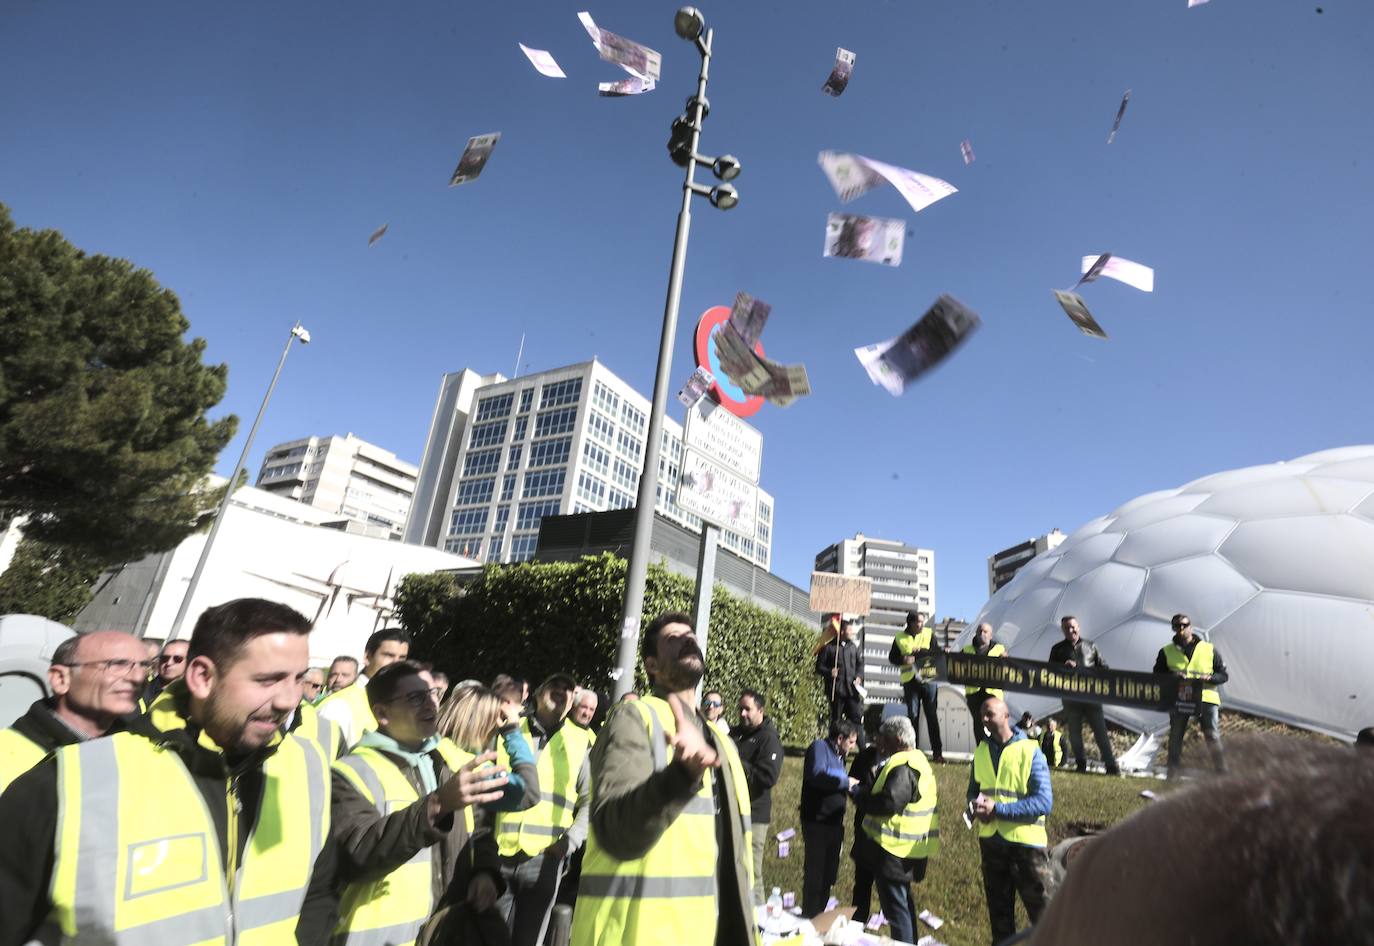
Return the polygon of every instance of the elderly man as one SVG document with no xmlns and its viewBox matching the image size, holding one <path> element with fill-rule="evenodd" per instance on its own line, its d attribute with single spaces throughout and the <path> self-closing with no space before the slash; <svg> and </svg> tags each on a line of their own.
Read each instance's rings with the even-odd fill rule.
<svg viewBox="0 0 1374 946">
<path fill-rule="evenodd" d="M 135 711 L 149 667 L 141 641 L 129 634 L 117 631 L 98 631 L 68 638 L 56 647 L 47 676 L 53 697 L 37 701 L 11 727 L 0 732 L 0 792 L 56 748 L 96 738 L 121 728 L 121 718 Z"/>
<path fill-rule="evenodd" d="M 896 716 L 885 719 L 879 728 L 880 753 L 887 757 L 871 788 L 856 791 L 855 804 L 864 815 L 861 836 L 856 839 L 855 856 L 874 877 L 883 914 L 887 918 L 893 939 L 914 944 L 918 909 L 909 884 L 921 882 L 925 877 L 928 859 L 940 850 L 937 816 L 937 788 L 934 773 L 924 754 L 916 748 L 916 732 L 909 718 Z"/>
<path fill-rule="evenodd" d="M 303 702 L 312 704 L 318 701 L 324 692 L 326 675 L 323 668 L 316 667 L 308 670 L 302 677 L 302 692 Z"/>
<path fill-rule="evenodd" d="M 1018 892 L 1032 924 L 1038 920 L 1048 901 L 1051 885 L 1047 852 L 1046 820 L 1054 804 L 1048 764 L 1038 745 L 1020 730 L 1011 725 L 1006 704 L 1001 699 L 990 699 L 983 706 L 983 722 L 990 736 L 976 748 L 966 796 L 977 819 L 984 885 L 994 945 L 1015 934 L 1015 901 Z"/>
<path fill-rule="evenodd" d="M 1118 775 L 1119 770 L 1110 741 L 1101 704 L 1063 700 L 1065 726 L 1078 771 L 1087 772 L 1087 762 L 1083 742 L 1082 728 L 1085 720 L 1090 726 L 1107 774 Z M 1048 662 L 1079 670 L 1109 669 L 1095 645 L 1081 637 L 1078 619 L 1068 614 L 1061 619 L 1062 640 L 1052 646 Z"/>
<path fill-rule="evenodd" d="M 600 698 L 596 691 L 588 689 L 582 689 L 579 693 L 570 717 L 575 724 L 589 731 L 591 740 L 595 742 L 595 735 L 592 729 L 592 723 L 596 716 Z"/>
<path fill-rule="evenodd" d="M 983 704 L 990 698 L 1004 699 L 1004 693 L 1001 689 L 977 686 L 965 686 L 966 702 L 972 715 L 975 744 L 982 742 L 985 737 L 981 712 Z M 998 658 L 1006 656 L 1006 649 L 1002 644 L 993 640 L 993 629 L 990 623 L 983 622 L 976 627 L 973 639 L 961 649 L 963 653 Z"/>
</svg>

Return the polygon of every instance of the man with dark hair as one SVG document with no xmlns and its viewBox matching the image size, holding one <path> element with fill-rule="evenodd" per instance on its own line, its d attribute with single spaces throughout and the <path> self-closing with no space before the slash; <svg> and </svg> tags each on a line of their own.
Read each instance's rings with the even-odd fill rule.
<svg viewBox="0 0 1374 946">
<path fill-rule="evenodd" d="M 800 816 L 804 847 L 802 916 L 810 918 L 822 912 L 838 875 L 839 860 L 844 838 L 844 820 L 849 796 L 858 780 L 846 772 L 845 759 L 859 742 L 858 726 L 845 719 L 831 721 L 828 738 L 815 740 L 805 752 L 800 805 Z"/>
<path fill-rule="evenodd" d="M 1107 774 L 1114 776 L 1120 774 L 1108 734 L 1102 706 L 1094 703 L 1067 700 L 1063 701 L 1065 725 L 1078 772 L 1087 772 L 1087 762 L 1083 742 L 1082 728 L 1085 720 L 1090 726 Z M 1049 662 L 1084 671 L 1099 669 L 1109 669 L 1094 644 L 1081 638 L 1079 622 L 1074 615 L 1066 615 L 1060 620 L 1063 639 L 1050 649 Z"/>
<path fill-rule="evenodd" d="M 363 671 L 352 684 L 333 693 L 320 703 L 318 709 L 320 718 L 333 723 L 338 730 L 344 747 L 348 748 L 358 743 L 365 732 L 376 728 L 366 693 L 366 682 L 385 666 L 408 658 L 411 639 L 409 634 L 400 628 L 388 628 L 372 633 L 365 646 L 365 660 Z"/>
<path fill-rule="evenodd" d="M 1214 766 L 1220 773 L 1225 767 L 1219 724 L 1220 697 L 1216 687 L 1227 682 L 1229 676 L 1219 650 L 1196 634 L 1188 615 L 1180 613 L 1172 617 L 1171 626 L 1175 636 L 1158 653 L 1153 670 L 1155 674 L 1172 674 L 1183 680 L 1198 680 L 1204 683 L 1195 713 Z M 1168 779 L 1177 778 L 1180 773 L 1183 745 L 1190 714 L 1171 711 L 1167 763 Z"/>
<path fill-rule="evenodd" d="M 860 654 L 855 640 L 856 624 L 854 620 L 846 618 L 840 621 L 837 637 L 823 646 L 818 653 L 815 666 L 816 673 L 820 676 L 830 705 L 830 720 L 844 719 L 854 724 L 857 730 L 862 720 L 863 701 L 858 689 L 862 684 Z"/>
<path fill-rule="evenodd" d="M 260 599 L 239 599 L 204 611 L 192 632 L 187 670 L 128 731 L 62 748 L 14 782 L 0 799 L 0 821 L 8 832 L 0 851 L 0 945 L 30 942 L 281 942 L 322 943 L 328 938 L 336 907 L 332 889 L 335 850 L 326 831 L 330 795 L 327 758 L 317 742 L 282 733 L 282 724 L 300 702 L 300 678 L 309 665 L 308 620 L 289 607 Z"/>
<path fill-rule="evenodd" d="M 326 682 L 327 695 L 342 690 L 356 681 L 359 670 L 359 665 L 357 659 L 350 656 L 342 655 L 334 658 L 329 669 Z"/>
<path fill-rule="evenodd" d="M 1310 741 L 1279 737 L 1256 740 L 1230 748 L 1227 774 L 1169 794 L 1094 838 L 1071 863 L 1064 881 L 1035 927 L 1031 946 L 1179 946 L 1184 943 L 1265 946 L 1292 944 L 1333 944 L 1368 946 L 1374 939 L 1374 818 L 1369 818 L 1369 799 L 1374 796 L 1374 763 L 1365 755 Z"/>
<path fill-rule="evenodd" d="M 140 640 L 121 631 L 97 631 L 68 638 L 55 647 L 47 680 L 54 696 L 36 701 L 9 729 L 0 730 L 0 791 L 59 747 L 106 735 L 122 727 L 122 718 L 138 709 L 138 698 L 149 669 Z"/>
<path fill-rule="evenodd" d="M 471 755 L 437 734 L 438 708 L 435 691 L 416 662 L 401 659 L 382 668 L 369 681 L 365 690 L 378 728 L 364 733 L 358 746 L 333 765 L 332 830 L 339 846 L 342 897 L 334 942 L 340 946 L 377 943 L 382 932 L 387 943 L 412 942 L 451 887 L 477 914 L 492 909 L 502 885 L 494 840 L 490 832 L 474 832 L 474 806 L 500 800 L 508 770 L 488 765 L 496 754 Z"/>
<path fill-rule="evenodd" d="M 732 733 L 744 771 L 750 794 L 752 847 L 755 880 L 754 889 L 756 904 L 762 904 L 765 885 L 762 880 L 762 865 L 771 816 L 771 790 L 780 777 L 784 755 L 780 737 L 772 722 L 765 714 L 766 698 L 757 690 L 746 688 L 741 693 L 738 704 L 740 724 Z"/>
<path fill-rule="evenodd" d="M 966 686 L 965 691 L 967 704 L 971 713 L 976 747 L 985 737 L 981 713 L 982 706 L 985 701 L 992 698 L 1004 699 L 1004 690 L 977 686 Z M 975 629 L 973 638 L 961 651 L 966 654 L 990 657 L 1006 657 L 1005 646 L 993 640 L 993 629 L 990 623 L 982 622 Z"/>
<path fill-rule="evenodd" d="M 865 709 L 863 720 L 864 731 L 868 744 L 857 753 L 849 769 L 849 775 L 854 782 L 853 791 L 855 795 L 872 788 L 884 760 L 877 738 L 883 718 L 883 704 L 872 704 Z M 861 861 L 858 850 L 864 814 L 856 805 L 853 824 L 854 832 L 850 855 L 854 870 L 852 902 L 855 908 L 854 918 L 855 922 L 865 922 L 870 918 L 874 880 L 873 872 Z"/>
<path fill-rule="evenodd" d="M 572 946 L 614 943 L 632 946 L 666 943 L 734 944 L 755 942 L 752 859 L 748 856 L 750 805 L 743 767 L 731 739 L 718 733 L 696 710 L 696 689 L 706 669 L 689 615 L 669 612 L 652 621 L 642 634 L 641 655 L 654 691 L 633 703 L 620 703 L 609 715 L 591 755 L 592 796 L 591 824 L 572 929 Z"/>
<path fill-rule="evenodd" d="M 942 742 L 937 710 L 938 687 L 935 681 L 923 679 L 918 664 L 922 658 L 935 652 L 934 630 L 925 623 L 927 617 L 922 611 L 907 612 L 905 628 L 895 636 L 888 655 L 889 663 L 899 667 L 899 673 L 907 715 L 914 729 L 918 729 L 922 710 L 925 711 L 927 729 L 933 761 L 943 763 Z"/>
<path fill-rule="evenodd" d="M 176 680 L 181 678 L 185 672 L 189 641 L 182 639 L 165 641 L 155 661 L 154 674 L 143 695 L 145 707 L 150 706 L 159 693 Z"/>
</svg>

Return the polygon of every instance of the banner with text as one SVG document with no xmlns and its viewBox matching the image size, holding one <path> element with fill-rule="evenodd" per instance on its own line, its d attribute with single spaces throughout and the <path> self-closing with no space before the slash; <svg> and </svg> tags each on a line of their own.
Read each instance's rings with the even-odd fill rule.
<svg viewBox="0 0 1374 946">
<path fill-rule="evenodd" d="M 950 683 L 999 689 L 1078 702 L 1119 705 L 1158 711 L 1195 712 L 1201 694 L 1201 683 L 1167 675 L 1121 670 L 1079 670 L 1061 665 L 1010 657 L 989 657 L 970 654 L 938 652 L 922 659 L 923 677 L 932 672 L 934 676 Z"/>
</svg>

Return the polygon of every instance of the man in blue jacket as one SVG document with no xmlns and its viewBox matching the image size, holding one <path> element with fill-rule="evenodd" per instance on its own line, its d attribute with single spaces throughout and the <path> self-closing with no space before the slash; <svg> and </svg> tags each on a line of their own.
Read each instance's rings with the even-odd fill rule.
<svg viewBox="0 0 1374 946">
<path fill-rule="evenodd" d="M 828 738 L 814 741 L 805 753 L 800 809 L 804 847 L 803 895 L 802 915 L 809 918 L 823 912 L 838 874 L 839 861 L 844 837 L 844 823 L 848 797 L 859 780 L 848 775 L 844 760 L 858 742 L 859 730 L 855 724 L 845 719 L 836 719 L 831 725 Z"/>
</svg>

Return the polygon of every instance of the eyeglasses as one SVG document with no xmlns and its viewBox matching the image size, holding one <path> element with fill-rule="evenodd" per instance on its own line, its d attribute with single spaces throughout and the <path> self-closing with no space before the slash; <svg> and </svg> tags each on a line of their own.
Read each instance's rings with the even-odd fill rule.
<svg viewBox="0 0 1374 946">
<path fill-rule="evenodd" d="M 158 658 L 158 662 L 162 664 L 179 664 L 185 661 L 185 655 L 163 655 Z"/>
<path fill-rule="evenodd" d="M 57 665 L 73 668 L 88 667 L 100 667 L 106 675 L 118 676 L 126 676 L 136 669 L 139 675 L 147 677 L 152 668 L 152 663 L 146 660 L 138 661 L 123 659 L 76 662 L 71 662 Z"/>
<path fill-rule="evenodd" d="M 712 700 L 707 700 L 703 701 L 703 707 L 718 707 L 722 706 L 722 701 Z"/>
<path fill-rule="evenodd" d="M 1181 622 L 1177 622 L 1172 625 L 1174 630 L 1179 630 L 1186 629 L 1191 626 L 1189 621 L 1185 621 Z"/>
<path fill-rule="evenodd" d="M 438 687 L 427 690 L 416 691 L 396 697 L 387 702 L 394 703 L 404 701 L 413 709 L 418 709 L 429 703 L 437 703 L 444 691 Z"/>
</svg>

